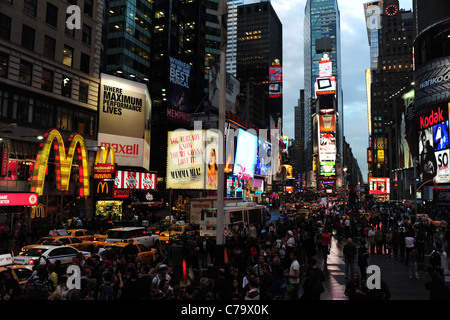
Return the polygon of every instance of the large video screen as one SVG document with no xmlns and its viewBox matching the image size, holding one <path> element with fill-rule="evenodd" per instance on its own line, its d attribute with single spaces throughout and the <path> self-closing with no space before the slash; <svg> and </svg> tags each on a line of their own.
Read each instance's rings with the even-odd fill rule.
<svg viewBox="0 0 450 320">
<path fill-rule="evenodd" d="M 258 138 L 256 135 L 246 131 L 242 129 L 239 129 L 238 134 L 235 163 L 234 168 L 233 174 L 241 178 L 239 179 L 244 179 L 248 180 L 254 176 L 254 172 L 256 161 L 258 142 L 257 144 Z"/>
<path fill-rule="evenodd" d="M 369 194 L 382 194 L 387 195 L 385 194 L 390 194 L 390 178 L 369 178 Z"/>
</svg>

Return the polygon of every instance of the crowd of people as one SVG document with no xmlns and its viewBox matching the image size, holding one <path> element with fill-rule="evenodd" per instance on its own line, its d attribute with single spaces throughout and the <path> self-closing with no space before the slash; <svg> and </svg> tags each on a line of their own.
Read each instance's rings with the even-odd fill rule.
<svg viewBox="0 0 450 320">
<path fill-rule="evenodd" d="M 417 262 L 424 262 L 424 249 L 428 243 L 434 246 L 434 250 L 439 256 L 439 263 L 433 265 L 430 258 L 427 274 L 430 278 L 427 288 L 433 298 L 444 296 L 443 273 L 447 259 L 444 247 L 448 248 L 448 230 L 437 231 L 425 224 L 404 221 L 402 214 L 397 214 L 398 208 L 383 205 L 371 207 L 372 215 L 368 218 L 360 215 L 357 206 L 344 213 L 340 204 L 329 204 L 328 206 L 306 214 L 282 210 L 279 219 L 263 227 L 238 225 L 228 231 L 224 245 L 220 246 L 197 235 L 193 238 L 186 238 L 183 244 L 186 269 L 170 260 L 169 247 L 160 246 L 150 262 L 145 264 L 133 251 L 117 254 L 101 249 L 87 259 L 78 256 L 72 263 L 81 269 L 81 288 L 70 288 L 70 277 L 60 265 L 42 261 L 34 266 L 34 272 L 22 289 L 10 280 L 0 288 L 1 299 L 16 299 L 21 291 L 24 299 L 63 300 L 286 300 L 319 300 L 324 290 L 324 273 L 318 265 L 319 260 L 326 266 L 333 236 L 342 243 L 347 283 L 345 293 L 349 299 L 390 299 L 389 287 L 383 280 L 381 288 L 369 290 L 365 284 L 368 257 L 373 254 L 387 254 L 409 265 L 410 277 L 418 277 Z"/>
</svg>

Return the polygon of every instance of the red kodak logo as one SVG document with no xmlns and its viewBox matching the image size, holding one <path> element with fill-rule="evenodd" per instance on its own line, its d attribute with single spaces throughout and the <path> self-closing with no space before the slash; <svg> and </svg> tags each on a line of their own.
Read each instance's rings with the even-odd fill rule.
<svg viewBox="0 0 450 320">
<path fill-rule="evenodd" d="M 420 129 L 423 129 L 439 123 L 444 121 L 443 114 L 443 110 L 439 107 L 437 111 L 432 111 L 430 112 L 432 113 L 427 116 L 420 116 Z"/>
</svg>

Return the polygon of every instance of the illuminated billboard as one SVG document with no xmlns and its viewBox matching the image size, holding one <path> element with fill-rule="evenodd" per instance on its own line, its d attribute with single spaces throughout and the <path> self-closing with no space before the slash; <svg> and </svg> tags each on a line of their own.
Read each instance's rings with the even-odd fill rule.
<svg viewBox="0 0 450 320">
<path fill-rule="evenodd" d="M 137 172 L 117 170 L 115 174 L 114 187 L 116 189 L 127 189 L 150 190 L 155 190 L 157 181 L 157 175 L 153 173 Z"/>
<path fill-rule="evenodd" d="M 323 132 L 332 132 L 336 131 L 336 115 L 334 114 L 327 114 L 323 115 L 320 115 L 319 118 L 319 123 L 320 131 Z"/>
<path fill-rule="evenodd" d="M 370 177 L 369 180 L 369 194 L 376 194 L 385 195 L 390 194 L 390 178 L 376 178 Z"/>
<path fill-rule="evenodd" d="M 190 100 L 190 89 L 191 65 L 182 61 L 169 56 L 170 63 L 169 70 L 168 106 L 171 109 L 186 113 L 190 113 L 191 109 Z"/>
<path fill-rule="evenodd" d="M 446 183 L 450 182 L 450 172 L 448 164 L 450 151 L 448 109 L 449 111 L 450 104 L 435 107 L 419 114 L 418 118 L 419 122 L 418 124 L 419 130 L 418 134 L 419 140 L 419 154 L 418 158 L 419 166 L 419 177 L 421 182 L 429 182 L 433 181 L 437 183 Z"/>
<path fill-rule="evenodd" d="M 277 98 L 282 96 L 283 71 L 282 66 L 277 63 L 270 66 L 269 67 L 269 97 L 272 98 Z"/>
<path fill-rule="evenodd" d="M 319 61 L 319 77 L 331 77 L 332 75 L 332 61 L 330 60 Z"/>
<path fill-rule="evenodd" d="M 271 174 L 271 167 L 272 151 L 272 147 L 270 142 L 258 140 L 257 159 L 255 171 L 255 174 L 267 176 Z"/>
<path fill-rule="evenodd" d="M 335 161 L 320 161 L 320 175 L 323 176 L 335 176 L 336 174 L 336 172 Z"/>
<path fill-rule="evenodd" d="M 258 138 L 256 135 L 242 129 L 238 129 L 238 136 L 234 169 L 233 175 L 238 175 L 240 180 L 249 180 L 254 177 L 254 172 L 256 161 L 257 150 L 258 144 Z"/>
<path fill-rule="evenodd" d="M 89 170 L 88 151 L 83 137 L 77 133 L 72 134 L 68 140 L 70 144 L 66 152 L 65 144 L 61 135 L 57 129 L 51 129 L 45 133 L 43 142 L 41 142 L 39 151 L 34 165 L 31 183 L 31 192 L 35 192 L 39 195 L 43 194 L 45 180 L 47 173 L 47 169 L 50 153 L 53 149 L 55 160 L 56 186 L 59 191 L 68 191 L 73 162 L 76 161 L 78 164 L 78 181 L 80 185 L 79 192 L 80 197 L 89 196 Z M 75 151 L 77 154 L 75 158 Z"/>
<path fill-rule="evenodd" d="M 273 66 L 269 66 L 269 82 L 272 83 L 278 82 L 282 82 L 283 80 L 282 66 L 280 65 L 271 65 Z"/>
<path fill-rule="evenodd" d="M 327 77 L 319 78 L 321 77 L 316 78 L 315 87 L 315 92 L 316 96 L 321 95 L 336 94 L 336 79 L 333 75 L 333 77 Z"/>
<path fill-rule="evenodd" d="M 319 135 L 319 161 L 329 160 L 334 161 L 336 160 L 336 137 L 334 132 L 320 132 Z"/>
<path fill-rule="evenodd" d="M 211 130 L 187 130 L 182 129 L 168 132 L 166 188 L 179 189 L 198 189 L 217 190 L 218 167 L 217 165 L 218 139 L 218 133 Z"/>
<path fill-rule="evenodd" d="M 117 165 L 122 166 L 131 166 L 142 167 L 148 170 L 150 166 L 150 136 L 151 114 L 151 100 L 147 85 L 137 82 L 101 73 L 99 117 L 98 126 L 98 145 L 106 147 L 113 146 L 116 156 Z"/>
</svg>

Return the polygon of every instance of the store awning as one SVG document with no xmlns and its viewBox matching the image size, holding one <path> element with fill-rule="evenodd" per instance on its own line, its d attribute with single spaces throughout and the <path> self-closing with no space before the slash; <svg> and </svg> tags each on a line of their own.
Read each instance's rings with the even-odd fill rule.
<svg viewBox="0 0 450 320">
<path fill-rule="evenodd" d="M 9 149 L 9 154 L 10 159 L 36 159 L 37 154 L 39 150 L 39 143 L 35 143 L 27 141 L 14 140 L 10 140 Z"/>
</svg>

